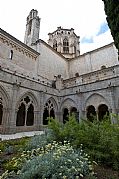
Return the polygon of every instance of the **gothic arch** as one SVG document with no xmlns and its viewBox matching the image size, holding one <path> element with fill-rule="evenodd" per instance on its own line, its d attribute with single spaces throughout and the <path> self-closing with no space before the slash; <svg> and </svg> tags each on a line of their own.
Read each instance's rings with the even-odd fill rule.
<svg viewBox="0 0 119 179">
<path fill-rule="evenodd" d="M 4 102 L 7 106 L 7 108 L 10 104 L 10 98 L 7 92 L 4 87 L 0 85 L 0 95 L 4 98 Z"/>
<path fill-rule="evenodd" d="M 73 100 L 69 98 L 65 98 L 67 99 L 63 100 L 60 106 L 61 111 L 64 107 L 65 108 L 72 109 L 70 108 L 74 107 L 78 109 L 78 107 L 74 100 Z"/>
<path fill-rule="evenodd" d="M 50 97 L 52 98 L 47 99 L 47 100 L 44 105 L 43 116 L 43 125 L 47 125 L 48 123 L 48 122 L 47 118 L 50 117 L 55 118 L 56 116 L 56 112 L 58 108 L 56 101 L 55 102 L 54 98 Z"/>
<path fill-rule="evenodd" d="M 56 111 L 58 110 L 58 105 L 55 98 L 51 97 L 50 97 L 46 99 L 44 103 L 44 105 L 50 100 L 51 100 L 54 106 Z"/>
<path fill-rule="evenodd" d="M 101 120 L 99 121 L 104 120 L 102 119 L 106 116 L 104 115 L 109 116 L 109 109 L 107 105 L 105 104 L 100 104 L 98 107 L 98 120 Z"/>
<path fill-rule="evenodd" d="M 38 102 L 37 98 L 34 93 L 30 92 L 32 91 L 28 91 L 24 93 L 19 97 L 19 98 L 16 105 L 16 109 L 18 109 L 19 104 L 21 100 L 27 96 L 28 96 L 33 100 L 35 109 L 36 111 L 38 108 Z"/>
<path fill-rule="evenodd" d="M 8 114 L 9 114 L 10 99 L 10 98 L 7 92 L 4 87 L 0 85 L 0 126 L 5 125 L 6 125 L 7 120 L 9 116 Z"/>
<path fill-rule="evenodd" d="M 93 121 L 96 117 L 96 111 L 94 106 L 93 105 L 89 105 L 88 107 L 87 105 L 86 112 L 86 116 L 89 121 L 93 122 Z"/>
<path fill-rule="evenodd" d="M 87 109 L 87 107 L 92 105 L 93 106 L 95 107 L 96 111 L 98 110 L 98 106 L 101 104 L 105 104 L 105 105 L 109 106 L 109 102 L 106 100 L 108 99 L 106 99 L 101 95 L 97 93 L 93 93 L 95 94 L 92 94 L 86 99 L 85 104 L 85 109 Z"/>
<path fill-rule="evenodd" d="M 63 116 L 63 123 L 64 123 L 68 120 L 68 116 L 74 113 L 75 116 L 77 121 L 79 121 L 78 117 L 79 118 L 78 108 L 76 104 L 72 99 L 68 98 L 66 99 L 61 103 L 60 110 L 61 110 L 63 114 L 62 118 Z"/>
<path fill-rule="evenodd" d="M 36 118 L 35 111 L 39 110 L 38 109 L 38 103 L 36 98 L 32 92 L 27 92 L 23 94 L 19 99 L 16 106 L 16 126 L 33 126 L 35 122 Z"/>
<path fill-rule="evenodd" d="M 69 42 L 68 38 L 65 37 L 63 40 L 63 53 L 69 53 Z"/>
</svg>

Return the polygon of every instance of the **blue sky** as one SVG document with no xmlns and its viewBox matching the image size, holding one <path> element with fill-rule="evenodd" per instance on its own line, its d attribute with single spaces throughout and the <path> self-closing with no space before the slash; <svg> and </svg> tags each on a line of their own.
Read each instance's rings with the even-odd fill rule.
<svg viewBox="0 0 119 179">
<path fill-rule="evenodd" d="M 100 38 L 100 36 L 105 34 L 107 32 L 111 30 L 109 28 L 107 22 L 104 22 L 100 25 L 99 30 L 96 35 L 97 36 L 99 36 Z M 81 40 L 81 43 L 84 44 L 93 44 L 94 42 L 94 40 L 95 36 L 91 36 L 87 37 L 84 36 Z"/>
<path fill-rule="evenodd" d="M 60 26 L 64 28 L 74 28 L 75 32 L 79 37 L 80 35 L 80 48 L 81 54 L 105 45 L 111 43 L 113 40 L 110 31 L 107 27 L 106 17 L 105 14 L 104 9 L 104 5 L 102 0 L 60 0 L 61 1 L 53 0 L 22 0 L 18 1 L 14 0 L 7 1 L 9 0 L 2 0 L 0 6 L 0 27 L 18 39 L 23 42 L 24 41 L 24 37 L 26 25 L 26 19 L 31 9 L 37 9 L 39 14 L 40 19 L 41 17 L 40 34 L 40 38 L 45 41 L 47 42 L 48 38 L 48 34 L 49 32 L 53 32 L 55 30 Z"/>
<path fill-rule="evenodd" d="M 102 34 L 108 31 L 109 29 L 107 22 L 103 22 L 105 23 L 101 24 L 99 31 L 97 34 L 97 36 Z"/>
<path fill-rule="evenodd" d="M 89 38 L 83 37 L 81 41 L 81 43 L 93 43 L 94 41 L 93 42 L 93 37 L 87 37 Z"/>
</svg>

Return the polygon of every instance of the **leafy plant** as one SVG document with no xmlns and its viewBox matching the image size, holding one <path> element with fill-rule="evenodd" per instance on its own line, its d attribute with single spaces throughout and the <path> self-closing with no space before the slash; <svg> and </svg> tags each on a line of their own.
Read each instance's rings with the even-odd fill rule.
<svg viewBox="0 0 119 179">
<path fill-rule="evenodd" d="M 83 145 L 83 149 L 91 156 L 92 160 L 97 161 L 95 162 L 101 163 L 108 166 L 113 166 L 113 168 L 117 170 L 119 167 L 119 127 L 118 123 L 114 124 L 111 124 L 110 119 L 110 117 L 106 116 L 103 120 L 99 121 L 95 120 L 91 122 L 87 120 L 83 120 L 79 123 L 77 123 L 73 115 L 72 117 L 69 117 L 69 121 L 66 122 L 66 124 L 61 124 L 57 121 L 52 119 L 49 124 L 49 128 L 53 130 L 53 135 L 55 136 L 55 140 L 59 142 L 64 142 L 62 141 L 66 140 L 70 141 L 72 146 L 76 148 L 79 148 L 82 143 Z M 118 120 L 118 116 L 113 115 L 116 119 L 117 120 Z"/>
<path fill-rule="evenodd" d="M 60 144 L 59 144 L 54 141 L 54 142 L 49 144 L 45 146 L 45 149 L 39 152 L 38 151 L 39 155 L 34 156 L 32 159 L 27 161 L 24 165 L 20 172 L 20 177 L 21 179 L 38 178 L 36 179 L 47 178 L 51 179 L 54 178 L 61 179 L 66 178 L 70 179 L 78 177 L 79 178 L 85 176 L 87 176 L 92 173 L 93 176 L 92 169 L 93 169 L 90 161 L 88 155 L 83 152 L 82 148 L 78 149 L 80 150 L 74 150 L 71 146 L 69 142 L 68 144 L 65 140 L 64 143 L 64 145 Z"/>
<path fill-rule="evenodd" d="M 119 10 L 119 1 L 117 0 L 116 1 L 112 0 L 102 0 L 104 3 L 105 12 L 107 16 L 107 21 L 111 31 L 112 37 L 113 35 L 115 45 L 118 50 L 119 50 L 119 29 L 118 31 L 119 23 L 119 12 L 118 14 Z M 119 55 L 119 52 L 118 53 Z"/>
</svg>

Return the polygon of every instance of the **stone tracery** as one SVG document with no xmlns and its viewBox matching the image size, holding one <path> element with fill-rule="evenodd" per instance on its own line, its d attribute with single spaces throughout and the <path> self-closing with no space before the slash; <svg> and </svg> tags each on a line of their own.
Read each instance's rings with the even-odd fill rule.
<svg viewBox="0 0 119 179">
<path fill-rule="evenodd" d="M 27 96 L 21 100 L 20 103 L 17 113 L 16 126 L 24 126 L 24 125 L 28 126 L 32 126 L 34 123 L 34 105 L 32 99 L 28 96 Z"/>
<path fill-rule="evenodd" d="M 55 118 L 55 115 L 54 106 L 51 100 L 50 100 L 45 104 L 44 108 L 43 119 L 43 124 L 46 125 L 48 124 L 48 122 L 47 118 L 50 117 Z"/>
</svg>

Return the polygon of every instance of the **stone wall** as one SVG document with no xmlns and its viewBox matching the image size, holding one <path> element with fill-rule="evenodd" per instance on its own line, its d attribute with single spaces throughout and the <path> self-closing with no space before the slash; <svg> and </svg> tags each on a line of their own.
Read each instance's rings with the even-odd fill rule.
<svg viewBox="0 0 119 179">
<path fill-rule="evenodd" d="M 3 67 L 12 71 L 16 71 L 22 74 L 27 75 L 36 76 L 36 64 L 37 58 L 39 55 L 40 54 L 27 46 L 10 35 L 4 31 L 2 29 L 2 33 L 0 35 L 0 65 Z M 11 55 L 12 52 L 12 57 Z"/>
<path fill-rule="evenodd" d="M 40 55 L 39 57 L 38 66 L 38 75 L 44 76 L 45 77 L 51 80 L 54 80 L 54 76 L 61 75 L 64 79 L 68 78 L 69 74 L 68 76 L 68 63 L 65 58 L 53 50 L 50 46 L 45 43 L 46 42 L 41 41 L 38 45 L 40 47 L 38 47 Z"/>
<path fill-rule="evenodd" d="M 69 73 L 70 77 L 74 77 L 76 73 L 79 73 L 79 75 L 85 74 L 91 72 L 99 70 L 103 67 L 101 66 L 105 66 L 106 68 L 119 64 L 118 60 L 118 56 L 117 51 L 113 43 L 111 44 L 106 46 L 95 50 L 91 52 L 89 52 L 75 59 L 72 59 L 69 63 Z"/>
</svg>

